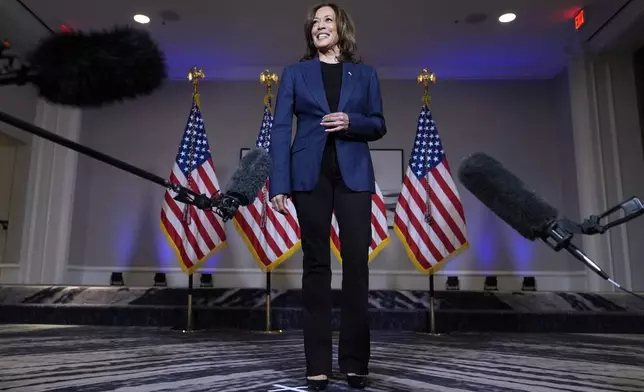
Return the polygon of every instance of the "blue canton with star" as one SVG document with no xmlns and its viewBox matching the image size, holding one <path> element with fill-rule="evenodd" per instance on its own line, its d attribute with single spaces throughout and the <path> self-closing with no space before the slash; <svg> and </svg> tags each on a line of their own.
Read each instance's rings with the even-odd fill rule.
<svg viewBox="0 0 644 392">
<path fill-rule="evenodd" d="M 430 110 L 426 105 L 424 105 L 418 119 L 417 134 L 415 138 L 413 151 L 409 161 L 410 168 L 419 179 L 424 177 L 445 158 L 445 153 Z"/>
<path fill-rule="evenodd" d="M 270 146 L 271 132 L 273 125 L 273 116 L 269 106 L 265 105 L 261 127 L 256 143 L 256 147 L 264 148 L 265 152 L 269 152 Z"/>
<path fill-rule="evenodd" d="M 193 100 L 191 111 L 182 140 L 176 159 L 177 164 L 183 173 L 187 176 L 194 170 L 211 158 L 211 154 L 202 116 L 198 105 Z"/>
</svg>

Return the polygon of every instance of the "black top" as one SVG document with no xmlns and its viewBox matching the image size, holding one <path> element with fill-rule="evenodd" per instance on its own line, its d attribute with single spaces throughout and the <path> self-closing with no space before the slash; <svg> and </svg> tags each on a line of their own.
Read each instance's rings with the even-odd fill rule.
<svg viewBox="0 0 644 392">
<path fill-rule="evenodd" d="M 342 81 L 342 74 L 343 68 L 342 63 L 332 64 L 320 62 L 321 66 L 322 76 L 327 100 L 331 113 L 337 112 L 339 103 Z M 340 173 L 337 161 L 337 157 L 335 143 L 335 133 L 328 134 L 322 161 L 322 172 L 332 178 L 340 178 Z"/>
<path fill-rule="evenodd" d="M 342 81 L 342 72 L 343 68 L 342 63 L 332 64 L 320 62 L 321 65 L 322 75 L 327 100 L 331 113 L 337 112 L 340 96 Z"/>
</svg>

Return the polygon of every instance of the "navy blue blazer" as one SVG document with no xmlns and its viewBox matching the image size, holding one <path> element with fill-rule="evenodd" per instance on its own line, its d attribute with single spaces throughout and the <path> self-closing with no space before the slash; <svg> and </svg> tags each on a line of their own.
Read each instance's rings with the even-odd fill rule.
<svg viewBox="0 0 644 392">
<path fill-rule="evenodd" d="M 330 113 L 322 78 L 320 61 L 317 57 L 311 60 L 304 61 L 287 66 L 282 73 L 275 104 L 273 126 L 269 151 L 274 166 L 269 177 L 270 197 L 280 194 L 290 195 L 293 191 L 308 191 L 313 189 L 317 183 L 320 173 L 322 157 L 328 133 L 320 123 L 323 116 Z M 362 64 L 343 63 L 342 83 L 338 111 L 346 113 L 350 121 L 348 132 L 336 132 L 336 144 L 338 164 L 344 181 L 348 188 L 355 191 L 366 191 L 375 192 L 375 177 L 368 142 L 382 138 L 387 133 L 378 76 L 374 67 Z M 292 123 L 294 115 L 297 120 L 296 133 L 291 147 Z"/>
</svg>

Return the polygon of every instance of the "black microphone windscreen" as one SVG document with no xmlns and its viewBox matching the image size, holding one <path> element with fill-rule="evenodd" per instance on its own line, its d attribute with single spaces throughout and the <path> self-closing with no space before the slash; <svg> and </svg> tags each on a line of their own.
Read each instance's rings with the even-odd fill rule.
<svg viewBox="0 0 644 392">
<path fill-rule="evenodd" d="M 272 167 L 272 160 L 266 151 L 262 148 L 257 147 L 250 150 L 241 160 L 240 164 L 232 176 L 226 194 L 233 194 L 239 199 L 242 206 L 246 206 L 253 202 L 266 182 Z"/>
<path fill-rule="evenodd" d="M 40 96 L 51 102 L 65 105 L 85 107 L 94 107 L 150 94 L 160 86 L 167 76 L 166 64 L 164 54 L 146 31 L 125 27 L 116 27 L 111 30 L 96 32 L 69 32 L 56 34 L 43 40 L 28 58 L 30 69 L 30 80 L 37 88 Z"/>
<path fill-rule="evenodd" d="M 543 199 L 527 188 L 523 182 L 515 175 L 507 170 L 496 160 L 483 153 L 476 153 L 463 160 L 459 168 L 458 175 L 462 184 L 488 208 L 525 238 L 532 240 L 537 239 L 558 216 L 558 211 Z"/>
</svg>

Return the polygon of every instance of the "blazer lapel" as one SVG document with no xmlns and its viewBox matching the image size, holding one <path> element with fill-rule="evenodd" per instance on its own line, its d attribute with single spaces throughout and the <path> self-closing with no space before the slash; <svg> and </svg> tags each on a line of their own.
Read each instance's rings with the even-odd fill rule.
<svg viewBox="0 0 644 392">
<path fill-rule="evenodd" d="M 319 59 L 317 57 L 313 59 L 303 63 L 303 75 L 308 88 L 315 100 L 325 113 L 329 113 L 330 111 L 324 87 Z"/>
<path fill-rule="evenodd" d="M 353 93 L 359 79 L 358 70 L 360 69 L 353 63 L 348 62 L 343 64 L 342 82 L 340 98 L 338 106 L 338 112 L 342 112 Z"/>
</svg>

